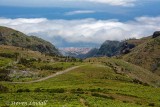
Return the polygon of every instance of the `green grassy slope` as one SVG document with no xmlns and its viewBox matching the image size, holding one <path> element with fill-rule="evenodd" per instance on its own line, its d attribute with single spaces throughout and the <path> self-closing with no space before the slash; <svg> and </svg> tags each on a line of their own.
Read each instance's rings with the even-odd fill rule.
<svg viewBox="0 0 160 107">
<path fill-rule="evenodd" d="M 77 65 L 78 60 L 74 58 L 71 58 L 59 56 L 51 56 L 44 54 L 41 53 L 37 51 L 33 51 L 31 50 L 18 47 L 4 45 L 0 45 L 0 81 L 30 81 L 36 79 L 37 79 L 50 75 L 62 70 L 69 68 L 69 67 Z"/>
<path fill-rule="evenodd" d="M 108 66 L 116 73 L 121 75 L 125 75 L 133 79 L 134 82 L 139 83 L 146 85 L 148 84 L 149 85 L 156 86 L 160 86 L 160 77 L 153 73 L 143 68 L 132 64 L 127 62 L 120 59 L 112 58 L 101 57 L 97 58 L 89 58 L 84 61 L 92 63 L 97 63 L 97 62 L 106 66 Z"/>
<path fill-rule="evenodd" d="M 47 105 L 44 107 L 51 107 L 49 106 L 58 107 L 66 106 L 69 107 L 105 107 L 147 107 L 152 106 L 159 107 L 160 105 L 160 92 L 159 88 L 155 88 L 150 86 L 146 86 L 139 84 L 133 82 L 133 79 L 125 75 L 120 75 L 113 71 L 110 67 L 103 65 L 96 63 L 98 64 L 88 64 L 85 66 L 80 67 L 65 74 L 61 75 L 58 76 L 42 82 L 29 84 L 13 84 L 4 82 L 0 82 L 3 86 L 8 88 L 8 92 L 1 92 L 0 95 L 1 100 L 0 105 L 3 106 L 8 103 L 9 105 L 12 101 L 23 102 L 38 101 L 42 101 L 47 100 Z M 11 105 L 14 107 L 19 107 L 17 106 Z M 22 107 L 22 105 L 18 106 Z M 34 107 L 33 104 L 32 107 Z"/>
<path fill-rule="evenodd" d="M 123 59 L 134 64 L 141 66 L 144 68 L 145 68 L 159 75 L 160 75 L 160 37 L 156 37 L 158 38 L 151 38 L 147 40 L 143 43 L 139 45 L 131 51 L 132 52 L 123 56 Z"/>
<path fill-rule="evenodd" d="M 147 36 L 149 37 L 145 37 L 138 39 L 131 39 L 125 40 L 126 42 L 130 44 L 135 44 L 133 45 L 137 46 L 144 43 L 145 42 L 153 38 L 151 37 L 153 36 Z"/>
</svg>

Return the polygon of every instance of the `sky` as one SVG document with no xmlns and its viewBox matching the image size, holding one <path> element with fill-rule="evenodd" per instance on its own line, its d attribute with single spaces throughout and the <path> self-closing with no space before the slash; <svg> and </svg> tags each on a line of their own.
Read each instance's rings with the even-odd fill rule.
<svg viewBox="0 0 160 107">
<path fill-rule="evenodd" d="M 130 38 L 139 38 L 152 35 L 154 31 L 160 30 L 160 0 L 58 0 L 60 1 L 54 0 L 28 0 L 24 1 L 20 0 L 0 0 L 0 26 L 4 26 L 12 28 L 20 31 L 26 34 L 30 35 L 34 35 L 49 41 L 58 47 L 95 47 L 101 44 L 106 40 L 122 40 Z"/>
</svg>

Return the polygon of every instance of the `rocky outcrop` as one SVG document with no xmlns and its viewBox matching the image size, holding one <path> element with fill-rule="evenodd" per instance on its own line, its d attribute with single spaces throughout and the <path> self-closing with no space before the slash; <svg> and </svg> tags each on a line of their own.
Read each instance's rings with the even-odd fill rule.
<svg viewBox="0 0 160 107">
<path fill-rule="evenodd" d="M 130 44 L 126 42 L 124 42 L 121 47 L 120 54 L 128 54 L 131 50 L 131 49 L 135 47 L 135 45 L 134 44 Z"/>
<path fill-rule="evenodd" d="M 117 55 L 119 52 L 120 47 L 121 43 L 122 42 L 116 41 L 106 40 L 101 46 L 98 51 L 97 54 L 97 56 L 106 56 L 111 57 Z"/>
<path fill-rule="evenodd" d="M 152 37 L 152 38 L 156 38 L 156 37 L 160 36 L 160 31 L 155 31 Z"/>
</svg>

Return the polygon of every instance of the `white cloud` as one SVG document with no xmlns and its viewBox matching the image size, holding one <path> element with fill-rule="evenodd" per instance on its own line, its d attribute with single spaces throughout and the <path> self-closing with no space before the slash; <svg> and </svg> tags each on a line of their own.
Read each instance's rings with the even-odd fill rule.
<svg viewBox="0 0 160 107">
<path fill-rule="evenodd" d="M 95 11 L 87 10 L 76 10 L 78 11 L 73 11 L 65 13 L 65 15 L 70 15 L 83 14 L 88 14 L 95 13 Z"/>
<path fill-rule="evenodd" d="M 45 18 L 25 19 L 22 18 L 18 19 L 14 19 L 0 18 L 0 25 L 10 27 L 21 31 L 27 34 L 28 34 L 45 35 L 41 37 L 45 38 L 43 39 L 49 40 L 54 37 L 58 36 L 64 39 L 69 42 L 83 42 L 100 43 L 104 42 L 106 40 L 121 40 L 134 37 L 138 38 L 151 35 L 153 32 L 160 29 L 159 22 L 160 24 L 160 17 L 138 17 L 131 21 L 125 22 L 121 22 L 117 20 L 99 20 L 91 19 L 71 20 L 49 20 Z"/>
<path fill-rule="evenodd" d="M 48 19 L 43 18 L 31 19 L 20 18 L 14 19 L 10 19 L 0 18 L 0 24 L 5 24 L 10 23 L 10 26 L 11 25 L 15 26 L 18 25 L 18 26 L 22 24 L 22 25 L 27 24 L 35 24 L 43 22 L 47 20 Z M 11 23 L 9 22 L 13 22 Z"/>
<path fill-rule="evenodd" d="M 29 6 L 42 7 L 47 7 L 60 6 L 64 7 L 62 6 L 78 7 L 76 6 L 80 7 L 87 4 L 88 2 L 91 3 L 97 4 L 97 3 L 110 5 L 119 6 L 133 6 L 135 5 L 135 1 L 138 1 L 136 0 L 29 0 L 23 1 L 25 0 L 21 1 L 23 0 L 0 0 L 1 4 L 0 5 L 15 6 L 27 6 L 31 7 Z"/>
<path fill-rule="evenodd" d="M 121 6 L 132 6 L 136 5 L 134 4 L 136 0 L 85 0 L 91 2 L 100 3 L 112 5 Z"/>
</svg>

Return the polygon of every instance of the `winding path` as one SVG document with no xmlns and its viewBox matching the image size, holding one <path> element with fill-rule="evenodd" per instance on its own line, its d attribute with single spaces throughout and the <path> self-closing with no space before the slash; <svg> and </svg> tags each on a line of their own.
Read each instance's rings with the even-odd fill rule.
<svg viewBox="0 0 160 107">
<path fill-rule="evenodd" d="M 82 65 L 78 66 L 75 66 L 62 71 L 60 71 L 56 73 L 46 77 L 36 80 L 25 82 L 9 82 L 12 83 L 20 84 L 27 83 L 34 83 L 44 81 L 46 80 L 57 76 L 68 72 L 77 68 L 81 67 Z"/>
</svg>

